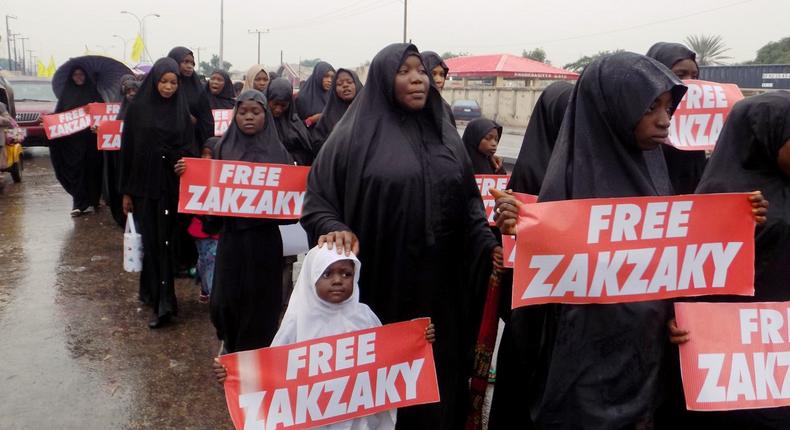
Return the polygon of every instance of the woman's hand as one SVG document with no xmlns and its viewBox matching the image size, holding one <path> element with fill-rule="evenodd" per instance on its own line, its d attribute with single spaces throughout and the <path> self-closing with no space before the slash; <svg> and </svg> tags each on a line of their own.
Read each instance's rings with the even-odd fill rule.
<svg viewBox="0 0 790 430">
<path fill-rule="evenodd" d="M 336 231 L 320 236 L 317 243 L 319 248 L 326 244 L 327 244 L 329 250 L 336 249 L 339 255 L 344 253 L 347 257 L 353 252 L 356 256 L 359 252 L 359 241 L 356 235 L 350 231 Z"/>
<path fill-rule="evenodd" d="M 504 161 L 505 160 L 501 157 L 496 155 L 494 155 L 490 157 L 490 162 L 492 169 L 493 167 L 494 172 L 498 172 L 502 168 Z"/>
<path fill-rule="evenodd" d="M 490 193 L 496 198 L 495 207 L 495 219 L 496 225 L 503 234 L 511 235 L 515 235 L 518 217 L 519 209 L 522 203 L 515 198 L 510 190 L 504 192 L 491 188 Z"/>
<path fill-rule="evenodd" d="M 190 114 L 190 118 L 192 125 L 196 125 L 197 123 L 197 118 L 194 116 Z"/>
<path fill-rule="evenodd" d="M 766 223 L 767 219 L 767 211 L 769 206 L 769 202 L 764 197 L 760 191 L 754 191 L 750 194 L 749 199 L 752 207 L 752 211 L 755 221 L 758 225 L 762 225 Z"/>
<path fill-rule="evenodd" d="M 667 324 L 669 330 L 670 342 L 676 345 L 680 345 L 685 343 L 690 340 L 689 331 L 681 329 L 677 326 L 676 318 L 672 318 Z"/>
<path fill-rule="evenodd" d="M 425 335 L 426 341 L 431 344 L 435 342 L 436 336 L 435 331 L 435 327 L 433 323 L 430 323 L 426 328 Z"/>
<path fill-rule="evenodd" d="M 174 167 L 174 171 L 179 177 L 183 175 L 186 170 L 186 166 L 185 162 L 183 158 L 180 158 L 176 163 Z"/>
<path fill-rule="evenodd" d="M 133 212 L 133 201 L 130 195 L 123 195 L 122 200 L 122 206 L 123 212 L 125 216 L 128 216 L 128 214 Z"/>
<path fill-rule="evenodd" d="M 215 358 L 212 364 L 212 369 L 215 376 L 219 384 L 223 384 L 227 377 L 227 371 L 225 367 L 221 364 L 217 358 Z"/>
<path fill-rule="evenodd" d="M 317 124 L 322 115 L 322 113 L 317 113 L 313 115 L 309 117 L 308 116 L 307 122 L 308 120 L 311 126 Z"/>
<path fill-rule="evenodd" d="M 503 251 L 502 246 L 496 246 L 492 251 L 492 257 L 493 265 L 494 269 L 501 270 L 504 268 Z"/>
</svg>

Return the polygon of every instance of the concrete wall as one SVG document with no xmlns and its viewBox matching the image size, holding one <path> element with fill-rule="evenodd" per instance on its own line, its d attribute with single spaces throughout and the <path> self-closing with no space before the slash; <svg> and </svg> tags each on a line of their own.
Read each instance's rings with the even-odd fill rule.
<svg viewBox="0 0 790 430">
<path fill-rule="evenodd" d="M 460 88 L 453 88 L 445 87 L 442 94 L 448 103 L 452 104 L 454 100 L 468 99 L 475 100 L 481 107 L 483 116 L 496 121 L 505 126 L 526 128 L 533 109 L 543 89 L 533 87 L 519 88 L 474 87 Z"/>
</svg>

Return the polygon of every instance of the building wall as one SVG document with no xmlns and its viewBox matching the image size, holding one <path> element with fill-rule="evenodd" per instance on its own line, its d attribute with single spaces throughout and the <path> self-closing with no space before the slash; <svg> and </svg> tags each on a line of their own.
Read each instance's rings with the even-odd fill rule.
<svg viewBox="0 0 790 430">
<path fill-rule="evenodd" d="M 481 107 L 483 116 L 506 126 L 526 128 L 528 122 L 537 100 L 542 92 L 541 88 L 532 87 L 518 88 L 478 87 L 454 88 L 445 87 L 442 94 L 446 101 L 451 104 L 456 100 L 475 100 Z"/>
</svg>

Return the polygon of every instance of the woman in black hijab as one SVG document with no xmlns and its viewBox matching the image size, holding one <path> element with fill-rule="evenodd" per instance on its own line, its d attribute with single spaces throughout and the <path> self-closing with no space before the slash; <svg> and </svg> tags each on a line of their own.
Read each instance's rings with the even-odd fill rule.
<svg viewBox="0 0 790 430">
<path fill-rule="evenodd" d="M 440 92 L 443 91 L 449 71 L 449 68 L 445 62 L 436 52 L 430 51 L 423 51 L 421 54 L 425 63 L 427 71 L 431 76 L 434 84 Z M 455 128 L 456 122 L 451 107 L 443 98 L 443 107 L 447 115 L 449 120 Z"/>
<path fill-rule="evenodd" d="M 479 118 L 470 122 L 465 129 L 462 139 L 465 147 L 472 163 L 475 174 L 489 174 L 506 175 L 507 173 L 504 167 L 502 158 L 495 155 L 498 143 L 501 138 L 503 128 L 497 122 L 484 118 Z"/>
<path fill-rule="evenodd" d="M 120 151 L 102 151 L 104 156 L 104 175 L 103 192 L 105 201 L 110 209 L 113 219 L 120 227 L 124 227 L 126 217 L 123 211 L 122 196 L 120 189 Z M 116 120 L 123 120 L 130 104 L 135 96 L 140 87 L 140 82 L 132 75 L 125 75 L 121 77 L 120 91 L 122 98 L 121 105 Z"/>
<path fill-rule="evenodd" d="M 214 70 L 206 84 L 206 92 L 208 96 L 209 105 L 211 109 L 232 109 L 235 104 L 235 93 L 231 79 L 227 72 L 223 70 Z"/>
<path fill-rule="evenodd" d="M 661 145 L 675 194 L 693 194 L 705 169 L 706 159 L 705 151 L 684 151 L 668 145 Z M 699 74 L 696 59 L 696 54 L 681 44 L 660 42 L 653 45 L 645 55 L 655 59 L 670 69 L 680 79 L 697 79 Z"/>
<path fill-rule="evenodd" d="M 455 429 L 464 426 L 469 399 L 470 356 L 479 323 L 469 316 L 481 309 L 483 303 L 471 303 L 471 297 L 479 297 L 491 273 L 492 255 L 501 256 L 501 252 L 488 226 L 471 164 L 455 129 L 444 119 L 440 95 L 429 79 L 417 48 L 410 44 L 392 44 L 380 51 L 372 61 L 366 86 L 330 135 L 311 170 L 301 221 L 314 243 L 333 243 L 337 248 L 355 252 L 366 267 L 360 278 L 361 301 L 369 305 L 385 324 L 428 315 L 442 334 L 433 345 L 442 403 L 398 410 L 398 429 Z"/>
<path fill-rule="evenodd" d="M 329 98 L 323 110 L 320 118 L 316 126 L 311 130 L 312 138 L 312 144 L 316 155 L 335 126 L 343 116 L 352 102 L 363 87 L 356 73 L 348 69 L 338 69 L 333 79 L 329 93 Z"/>
<path fill-rule="evenodd" d="M 72 205 L 71 216 L 75 217 L 92 212 L 98 207 L 102 188 L 102 156 L 96 145 L 96 135 L 87 129 L 74 134 L 55 139 L 49 144 L 50 156 L 56 177 L 63 187 L 72 197 Z M 67 81 L 55 109 L 55 113 L 63 112 L 86 105 L 90 103 L 103 101 L 97 89 L 93 78 L 80 67 L 76 67 L 71 70 Z"/>
<path fill-rule="evenodd" d="M 174 282 L 174 256 L 179 240 L 176 224 L 179 189 L 179 180 L 173 168 L 182 157 L 193 157 L 197 155 L 194 134 L 185 93 L 178 80 L 179 66 L 172 58 L 160 58 L 152 67 L 134 100 L 125 113 L 121 152 L 121 189 L 125 213 L 134 212 L 142 236 L 144 251 L 143 269 L 141 273 L 139 298 L 143 302 L 152 306 L 156 317 L 148 323 L 150 328 L 157 328 L 167 323 L 177 312 L 177 306 Z"/>
<path fill-rule="evenodd" d="M 200 148 L 208 138 L 214 135 L 214 121 L 209 102 L 208 95 L 195 72 L 195 61 L 193 52 L 187 48 L 183 47 L 175 47 L 168 53 L 168 57 L 174 59 L 179 65 L 179 72 L 181 89 L 185 95 L 188 103 L 192 122 L 195 130 L 195 139 L 196 151 Z"/>
<path fill-rule="evenodd" d="M 307 127 L 312 128 L 319 120 L 322 112 L 329 98 L 329 92 L 333 78 L 335 74 L 335 69 L 328 63 L 322 61 L 316 64 L 310 77 L 301 87 L 296 99 L 296 106 L 299 117 L 304 120 Z"/>
<path fill-rule="evenodd" d="M 222 228 L 216 254 L 214 285 L 210 299 L 211 319 L 227 353 L 255 349 L 269 346 L 276 332 L 282 304 L 282 281 L 283 267 L 282 242 L 278 225 L 284 222 L 269 219 L 221 217 Z M 234 113 L 234 120 L 217 145 L 215 158 L 223 160 L 233 160 L 258 163 L 292 164 L 292 159 L 279 139 L 263 94 L 256 90 L 246 90 L 238 97 Z"/>
<path fill-rule="evenodd" d="M 296 113 L 296 108 L 293 102 L 293 88 L 290 82 L 285 78 L 276 78 L 270 82 L 266 90 L 266 97 L 278 135 L 282 143 L 298 165 L 308 166 L 312 164 L 315 152 L 312 147 L 309 133 L 303 122 Z"/>
</svg>

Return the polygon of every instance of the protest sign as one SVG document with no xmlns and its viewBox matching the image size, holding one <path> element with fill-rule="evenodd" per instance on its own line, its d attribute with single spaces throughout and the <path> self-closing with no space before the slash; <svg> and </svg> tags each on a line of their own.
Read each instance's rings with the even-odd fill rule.
<svg viewBox="0 0 790 430">
<path fill-rule="evenodd" d="M 42 124 L 44 128 L 47 139 L 51 140 L 74 134 L 83 130 L 88 129 L 91 125 L 91 118 L 85 105 L 68 111 L 42 116 Z"/>
<path fill-rule="evenodd" d="M 123 121 L 117 120 L 105 120 L 99 124 L 96 131 L 97 139 L 97 146 L 99 150 L 106 150 L 113 151 L 120 150 L 121 146 L 121 140 Z"/>
<path fill-rule="evenodd" d="M 726 119 L 734 104 L 744 97 L 737 85 L 695 80 L 685 80 L 688 90 L 671 119 L 669 133 L 669 143 L 676 148 L 683 150 L 709 150 L 713 149 Z"/>
<path fill-rule="evenodd" d="M 486 212 L 486 216 L 490 226 L 495 226 L 494 215 L 495 201 L 495 197 L 490 193 L 490 189 L 493 188 L 502 191 L 504 191 L 507 187 L 510 177 L 509 175 L 475 175 L 475 179 L 483 201 L 484 207 Z"/>
<path fill-rule="evenodd" d="M 101 122 L 109 120 L 116 120 L 120 109 L 120 103 L 91 103 L 87 105 L 86 104 L 88 112 L 91 117 L 91 126 L 95 127 L 101 124 Z"/>
<path fill-rule="evenodd" d="M 222 136 L 227 130 L 230 126 L 231 122 L 233 118 L 233 109 L 213 109 L 212 112 L 214 120 L 214 136 Z"/>
</svg>

